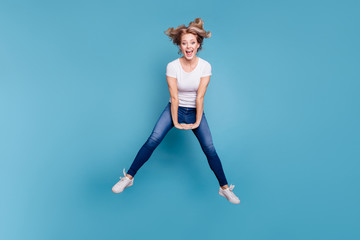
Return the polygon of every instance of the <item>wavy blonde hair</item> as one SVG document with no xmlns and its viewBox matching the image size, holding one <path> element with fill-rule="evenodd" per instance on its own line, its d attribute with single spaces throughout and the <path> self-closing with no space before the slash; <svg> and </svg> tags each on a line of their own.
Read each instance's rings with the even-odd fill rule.
<svg viewBox="0 0 360 240">
<path fill-rule="evenodd" d="M 211 37 L 211 33 L 210 31 L 206 32 L 203 27 L 204 21 L 200 18 L 196 18 L 194 21 L 190 22 L 188 27 L 187 27 L 183 24 L 175 28 L 171 27 L 167 29 L 167 30 L 163 32 L 172 40 L 175 45 L 179 46 L 181 43 L 181 37 L 185 34 L 190 33 L 195 35 L 197 40 L 200 45 L 200 46 L 197 51 L 198 52 L 202 49 L 203 39 L 205 38 L 209 38 Z"/>
</svg>

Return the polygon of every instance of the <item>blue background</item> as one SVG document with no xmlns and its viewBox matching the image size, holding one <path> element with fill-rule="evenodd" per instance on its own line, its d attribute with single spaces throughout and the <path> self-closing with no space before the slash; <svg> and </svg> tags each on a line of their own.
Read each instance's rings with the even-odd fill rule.
<svg viewBox="0 0 360 240">
<path fill-rule="evenodd" d="M 359 1 L 186 1 L 13 1 L 0 2 L 0 133 L 1 239 L 278 239 L 359 239 L 359 155 L 359 41 Z M 133 186 L 121 194 L 113 194 L 110 189 L 119 179 L 123 168 L 128 169 L 138 151 L 150 134 L 169 97 L 165 73 L 167 63 L 179 57 L 178 50 L 163 32 L 168 28 L 192 22 L 197 17 L 203 18 L 205 31 L 212 31 L 212 37 L 205 40 L 199 56 L 211 63 L 213 73 L 205 97 L 204 107 L 215 145 L 229 182 L 236 185 L 234 192 L 241 198 L 241 204 L 234 205 L 218 195 L 218 183 L 192 131 L 172 129 L 136 176 Z"/>
</svg>

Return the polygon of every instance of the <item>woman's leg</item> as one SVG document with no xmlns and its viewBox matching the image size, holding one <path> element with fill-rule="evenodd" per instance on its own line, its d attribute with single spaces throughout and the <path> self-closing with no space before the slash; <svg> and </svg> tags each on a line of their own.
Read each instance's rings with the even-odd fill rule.
<svg viewBox="0 0 360 240">
<path fill-rule="evenodd" d="M 211 134 L 205 115 L 205 113 L 203 113 L 202 119 L 200 124 L 198 128 L 192 130 L 198 139 L 202 149 L 206 156 L 211 169 L 215 174 L 217 178 L 220 185 L 221 186 L 227 185 L 228 184 L 223 170 L 221 162 L 215 149 L 213 143 Z"/>
<path fill-rule="evenodd" d="M 174 126 L 172 120 L 171 113 L 170 104 L 169 102 L 160 116 L 152 132 L 147 140 L 141 148 L 137 154 L 130 168 L 127 173 L 133 177 L 141 167 L 150 157 L 153 152 L 156 148 L 161 142 L 170 129 Z"/>
</svg>

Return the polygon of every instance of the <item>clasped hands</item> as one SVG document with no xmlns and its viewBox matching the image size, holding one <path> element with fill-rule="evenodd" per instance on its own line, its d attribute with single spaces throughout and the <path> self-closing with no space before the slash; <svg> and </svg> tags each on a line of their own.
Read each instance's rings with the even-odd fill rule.
<svg viewBox="0 0 360 240">
<path fill-rule="evenodd" d="M 199 127 L 200 124 L 198 123 L 188 124 L 184 124 L 183 123 L 175 125 L 176 128 L 181 129 L 187 130 L 192 129 L 197 129 L 195 128 Z"/>
</svg>

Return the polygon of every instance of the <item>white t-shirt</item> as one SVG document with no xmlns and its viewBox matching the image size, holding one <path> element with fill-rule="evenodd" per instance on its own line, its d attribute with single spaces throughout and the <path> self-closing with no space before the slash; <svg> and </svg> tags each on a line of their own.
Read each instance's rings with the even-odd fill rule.
<svg viewBox="0 0 360 240">
<path fill-rule="evenodd" d="M 197 92 L 200 82 L 200 78 L 203 77 L 212 75 L 211 71 L 211 67 L 210 63 L 203 59 L 199 57 L 198 63 L 196 67 L 193 71 L 189 73 L 184 71 L 181 65 L 179 58 L 176 59 L 167 64 L 166 73 L 167 76 L 173 77 L 177 78 L 177 86 L 178 90 L 179 106 L 196 108 L 196 100 Z M 169 102 L 171 102 L 171 98 L 170 96 Z"/>
</svg>

